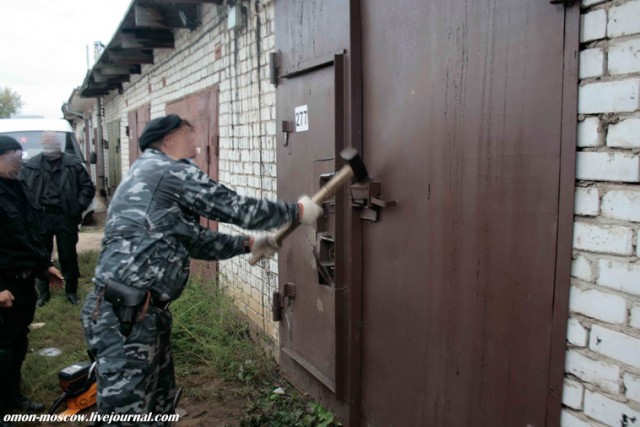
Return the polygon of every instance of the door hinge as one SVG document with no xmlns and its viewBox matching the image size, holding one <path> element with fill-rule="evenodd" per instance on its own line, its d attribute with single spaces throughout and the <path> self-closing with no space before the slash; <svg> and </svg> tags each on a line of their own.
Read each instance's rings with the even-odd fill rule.
<svg viewBox="0 0 640 427">
<path fill-rule="evenodd" d="M 575 0 L 549 0 L 551 4 L 562 4 L 565 6 L 571 6 L 574 4 Z"/>
<path fill-rule="evenodd" d="M 361 209 L 360 218 L 374 222 L 378 221 L 379 214 L 379 210 L 383 208 L 396 206 L 396 200 L 384 200 L 381 196 L 381 185 L 380 181 L 375 180 L 371 180 L 366 182 L 354 184 L 350 186 L 351 191 L 352 207 L 359 208 Z"/>
<path fill-rule="evenodd" d="M 208 144 L 206 147 L 206 161 L 207 165 L 211 163 L 210 148 L 210 147 Z"/>
<path fill-rule="evenodd" d="M 293 282 L 289 282 L 284 285 L 282 292 L 278 291 L 273 292 L 272 309 L 272 315 L 273 321 L 282 321 L 282 313 L 283 309 L 291 305 L 296 295 L 296 286 Z"/>
<path fill-rule="evenodd" d="M 271 84 L 275 87 L 277 87 L 278 81 L 278 52 L 269 52 L 269 79 Z"/>
</svg>

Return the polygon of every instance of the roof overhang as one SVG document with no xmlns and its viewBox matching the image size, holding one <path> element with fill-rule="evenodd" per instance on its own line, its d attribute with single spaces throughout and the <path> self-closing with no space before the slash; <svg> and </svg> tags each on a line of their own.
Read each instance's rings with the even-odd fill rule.
<svg viewBox="0 0 640 427">
<path fill-rule="evenodd" d="M 79 91 L 81 97 L 89 98 L 105 96 L 114 90 L 123 91 L 122 83 L 129 82 L 131 74 L 140 74 L 142 64 L 154 64 L 154 49 L 174 49 L 174 29 L 180 28 L 195 29 L 201 24 L 201 3 L 223 4 L 224 0 L 132 0 L 128 10 L 113 37 L 87 75 Z"/>
</svg>

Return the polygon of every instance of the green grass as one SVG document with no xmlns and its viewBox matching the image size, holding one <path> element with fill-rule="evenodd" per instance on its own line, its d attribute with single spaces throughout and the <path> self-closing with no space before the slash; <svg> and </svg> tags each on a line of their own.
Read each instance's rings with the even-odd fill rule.
<svg viewBox="0 0 640 427">
<path fill-rule="evenodd" d="M 173 303 L 172 308 L 174 319 L 172 342 L 176 363 L 176 376 L 188 376 L 194 367 L 205 365 L 215 372 L 219 378 L 241 384 L 250 384 L 264 379 L 274 368 L 275 364 L 251 338 L 249 326 L 246 320 L 235 307 L 231 298 L 214 285 L 191 282 L 181 297 Z"/>
<path fill-rule="evenodd" d="M 22 388 L 25 393 L 34 399 L 45 403 L 47 409 L 62 392 L 58 380 L 58 374 L 60 370 L 79 361 L 88 361 L 85 342 L 80 321 L 80 315 L 83 304 L 72 305 L 66 301 L 64 289 L 51 289 L 52 299 L 43 307 L 38 307 L 35 315 L 34 324 L 44 323 L 44 327 L 36 328 L 32 326 L 29 338 L 29 350 L 22 370 L 23 374 Z M 97 252 L 79 253 L 79 266 L 82 277 L 79 284 L 78 295 L 82 300 L 93 286 L 91 280 L 97 259 Z M 55 357 L 39 355 L 39 351 L 49 347 L 54 347 L 61 350 L 61 354 Z"/>
<path fill-rule="evenodd" d="M 231 397 L 244 402 L 245 412 L 241 424 L 246 427 L 269 426 L 333 426 L 333 415 L 321 406 L 303 397 L 280 376 L 276 362 L 254 340 L 247 320 L 234 305 L 232 299 L 212 283 L 205 283 L 193 280 L 187 287 L 184 294 L 170 306 L 174 317 L 172 343 L 178 385 L 184 388 L 184 394 L 190 401 L 210 403 L 214 401 L 222 405 Z M 28 354 L 23 369 L 23 391 L 32 398 L 44 402 L 48 408 L 61 392 L 57 377 L 60 370 L 78 361 L 88 360 L 80 319 L 82 304 L 74 306 L 66 302 L 64 290 L 52 290 L 52 299 L 46 306 L 37 309 L 34 323 L 45 323 L 41 328 L 32 328 L 29 347 L 34 350 Z M 91 280 L 97 259 L 98 252 L 86 252 L 79 255 L 81 277 L 78 295 L 83 299 L 93 287 Z M 53 357 L 41 355 L 37 352 L 48 347 L 61 349 L 61 355 Z M 284 390 L 285 394 L 273 393 L 279 386 Z"/>
</svg>

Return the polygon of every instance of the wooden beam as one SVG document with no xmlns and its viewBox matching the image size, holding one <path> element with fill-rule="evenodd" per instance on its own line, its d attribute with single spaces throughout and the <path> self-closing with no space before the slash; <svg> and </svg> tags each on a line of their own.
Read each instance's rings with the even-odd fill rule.
<svg viewBox="0 0 640 427">
<path fill-rule="evenodd" d="M 105 64 L 97 63 L 96 69 L 104 75 L 112 75 L 135 74 L 140 74 L 141 70 L 141 65 L 121 65 Z"/>
<path fill-rule="evenodd" d="M 151 28 L 156 29 L 179 28 L 184 28 L 195 29 L 201 24 L 199 16 L 199 4 L 182 3 L 178 4 L 173 3 L 167 4 L 149 4 L 145 6 L 140 5 L 136 5 L 134 9 L 134 23 L 136 28 Z"/>
<path fill-rule="evenodd" d="M 163 29 L 159 30 L 151 29 L 128 29 L 123 31 L 117 36 L 123 49 L 138 48 L 174 48 L 174 36 L 172 31 Z"/>
<path fill-rule="evenodd" d="M 101 73 L 100 71 L 95 70 L 92 72 L 93 76 L 93 80 L 97 83 L 110 83 L 129 82 L 130 78 L 129 74 L 117 75 L 106 75 Z"/>
<path fill-rule="evenodd" d="M 135 49 L 124 49 L 120 50 L 110 49 L 106 51 L 109 63 L 118 64 L 154 64 L 153 53 L 151 50 Z"/>
<path fill-rule="evenodd" d="M 134 18 L 135 26 L 141 28 L 161 28 L 165 29 L 170 28 L 164 24 L 164 18 L 160 10 L 150 7 L 144 7 L 137 4 L 134 9 Z"/>
<path fill-rule="evenodd" d="M 87 82 L 87 86 L 83 86 L 80 90 L 80 96 L 86 98 L 93 98 L 107 95 L 113 90 L 118 90 L 121 94 L 123 91 L 123 87 L 121 83 L 95 83 L 90 80 Z"/>
</svg>

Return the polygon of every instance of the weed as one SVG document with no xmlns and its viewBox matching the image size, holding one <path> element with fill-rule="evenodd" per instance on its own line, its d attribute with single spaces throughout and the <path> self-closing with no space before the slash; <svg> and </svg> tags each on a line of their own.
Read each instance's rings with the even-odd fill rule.
<svg viewBox="0 0 640 427">
<path fill-rule="evenodd" d="M 183 295 L 173 304 L 174 322 L 172 340 L 176 362 L 177 375 L 184 374 L 197 365 L 204 365 L 213 369 L 220 378 L 248 385 L 261 380 L 273 367 L 274 362 L 251 340 L 249 326 L 246 320 L 234 305 L 232 299 L 214 285 L 192 282 L 187 287 Z"/>
<path fill-rule="evenodd" d="M 280 376 L 275 361 L 253 340 L 248 321 L 235 306 L 232 299 L 214 284 L 192 280 L 180 298 L 172 304 L 171 309 L 174 318 L 172 344 L 178 385 L 184 387 L 186 398 L 193 402 L 203 402 L 210 407 L 212 403 L 223 406 L 233 400 L 245 406 L 242 425 L 247 427 L 268 426 L 337 426 L 332 414 L 321 406 L 303 397 Z M 30 335 L 31 352 L 26 359 L 23 371 L 23 389 L 25 393 L 48 406 L 61 394 L 58 376 L 60 370 L 78 361 L 88 360 L 80 319 L 82 304 L 74 306 L 67 303 L 62 290 L 53 290 L 51 300 L 46 306 L 37 309 L 35 323 L 45 323 L 40 327 L 35 327 Z M 98 257 L 98 252 L 83 252 L 79 256 L 79 265 L 82 277 L 78 293 L 82 300 L 93 287 L 91 280 Z M 40 355 L 39 351 L 48 347 L 61 349 L 61 354 L 54 357 Z"/>
</svg>

